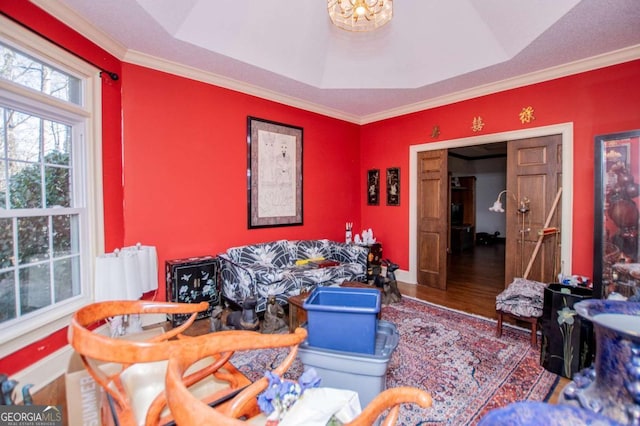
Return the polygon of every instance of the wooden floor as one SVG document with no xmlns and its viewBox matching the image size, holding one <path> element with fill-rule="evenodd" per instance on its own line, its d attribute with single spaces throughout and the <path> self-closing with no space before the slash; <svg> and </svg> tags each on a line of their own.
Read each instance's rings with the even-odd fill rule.
<svg viewBox="0 0 640 426">
<path fill-rule="evenodd" d="M 448 267 L 448 282 L 447 291 L 439 290 L 423 286 L 399 283 L 399 288 L 402 294 L 414 297 L 440 305 L 496 320 L 495 303 L 496 297 L 504 288 L 504 244 L 495 244 L 490 246 L 477 246 L 470 250 L 450 255 Z M 60 378 L 33 396 L 36 404 L 66 406 L 64 380 Z M 569 382 L 562 377 L 560 382 L 549 402 L 555 403 L 562 388 Z M 527 328 L 528 324 L 515 324 Z"/>
<path fill-rule="evenodd" d="M 398 287 L 402 294 L 410 296 L 443 306 L 492 319 L 497 319 L 495 308 L 496 296 L 505 289 L 504 264 L 505 244 L 495 244 L 487 246 L 477 246 L 472 249 L 449 255 L 447 289 L 440 290 L 420 285 L 415 285 L 398 282 Z M 561 377 L 559 383 L 548 402 L 556 403 L 561 390 L 570 380 Z M 527 323 L 505 319 L 505 321 L 524 328 L 530 328 Z"/>
<path fill-rule="evenodd" d="M 402 293 L 424 300 L 441 305 L 490 318 L 496 319 L 495 306 L 496 296 L 504 290 L 504 244 L 496 244 L 487 246 L 479 246 L 462 252 L 449 255 L 448 261 L 447 284 L 447 290 L 440 290 L 427 287 L 402 284 L 399 287 Z"/>
</svg>

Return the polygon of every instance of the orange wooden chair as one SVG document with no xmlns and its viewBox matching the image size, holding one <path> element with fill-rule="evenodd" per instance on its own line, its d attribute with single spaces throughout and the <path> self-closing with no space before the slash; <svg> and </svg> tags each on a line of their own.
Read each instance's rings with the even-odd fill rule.
<svg viewBox="0 0 640 426">
<path fill-rule="evenodd" d="M 298 346 L 306 337 L 306 330 L 299 328 L 292 334 L 261 335 L 253 332 L 224 332 L 216 333 L 216 338 L 206 339 L 194 338 L 178 352 L 174 352 L 170 357 L 167 369 L 165 392 L 168 404 L 177 423 L 181 425 L 202 425 L 221 426 L 246 424 L 244 420 L 252 424 L 262 424 L 267 420 L 260 412 L 257 401 L 257 396 L 268 387 L 268 379 L 263 377 L 242 390 L 224 406 L 213 409 L 204 402 L 195 397 L 187 388 L 189 376 L 185 377 L 185 373 L 191 365 L 205 357 L 231 350 L 232 351 L 293 345 L 286 359 L 273 372 L 281 377 L 297 356 Z M 398 387 L 383 391 L 365 408 L 359 416 L 347 425 L 354 426 L 371 426 L 386 410 L 390 410 L 382 425 L 389 426 L 397 422 L 401 403 L 414 403 L 424 407 L 430 407 L 432 402 L 430 394 L 420 389 L 411 387 Z"/>
<path fill-rule="evenodd" d="M 79 355 L 88 372 L 113 400 L 111 411 L 103 401 L 101 416 L 105 425 L 113 421 L 112 412 L 116 415 L 120 425 L 155 425 L 170 422 L 173 418 L 166 405 L 164 390 L 167 360 L 172 353 L 180 352 L 182 346 L 194 338 L 181 335 L 195 321 L 197 313 L 209 307 L 205 301 L 199 304 L 186 304 L 166 302 L 132 301 L 111 301 L 91 304 L 78 310 L 72 318 L 68 333 L 69 342 Z M 201 360 L 192 367 L 185 378 L 185 383 L 194 394 L 206 399 L 207 394 L 217 398 L 252 383 L 228 362 L 234 352 L 222 351 Z M 150 313 L 191 314 L 190 318 L 180 326 L 144 341 L 128 340 L 106 336 L 91 331 L 90 327 L 109 317 L 120 315 Z"/>
</svg>

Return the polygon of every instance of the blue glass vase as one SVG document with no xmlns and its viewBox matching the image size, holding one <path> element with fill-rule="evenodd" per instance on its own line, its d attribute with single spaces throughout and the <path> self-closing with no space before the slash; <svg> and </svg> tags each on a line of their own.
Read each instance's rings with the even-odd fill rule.
<svg viewBox="0 0 640 426">
<path fill-rule="evenodd" d="M 640 303 L 634 302 L 591 299 L 573 305 L 579 315 L 593 323 L 595 333 L 596 353 L 594 365 L 574 375 L 573 380 L 564 388 L 559 400 L 560 403 L 576 405 L 604 415 L 624 425 L 640 425 Z"/>
</svg>

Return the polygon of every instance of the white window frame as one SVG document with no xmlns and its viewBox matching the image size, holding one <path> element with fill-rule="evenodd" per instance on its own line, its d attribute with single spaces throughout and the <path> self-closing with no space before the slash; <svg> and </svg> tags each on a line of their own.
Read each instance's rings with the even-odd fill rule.
<svg viewBox="0 0 640 426">
<path fill-rule="evenodd" d="M 82 105 L 75 105 L 10 82 L 0 79 L 0 101 L 10 107 L 51 112 L 58 110 L 62 115 L 75 117 L 75 125 L 82 130 L 82 134 L 73 134 L 75 155 L 79 155 L 80 161 L 74 168 L 79 167 L 81 181 L 74 180 L 75 205 L 84 211 L 80 216 L 80 249 L 81 255 L 80 294 L 47 309 L 38 310 L 38 315 L 28 316 L 8 327 L 0 328 L 0 358 L 15 352 L 67 326 L 73 313 L 93 300 L 94 265 L 96 256 L 104 251 L 104 231 L 102 165 L 102 120 L 101 79 L 98 69 L 1 15 L 0 18 L 0 41 L 83 80 L 83 94 Z M 46 343 L 41 349 L 46 349 Z M 80 143 L 75 142 L 79 137 Z"/>
</svg>

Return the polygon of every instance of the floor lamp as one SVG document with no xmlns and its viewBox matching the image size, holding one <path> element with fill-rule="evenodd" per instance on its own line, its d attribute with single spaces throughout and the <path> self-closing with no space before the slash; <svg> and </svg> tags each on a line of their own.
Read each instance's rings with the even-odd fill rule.
<svg viewBox="0 0 640 426">
<path fill-rule="evenodd" d="M 521 268 L 520 272 L 524 272 L 524 234 L 530 232 L 530 227 L 526 226 L 525 214 L 530 211 L 530 199 L 525 196 L 518 202 L 517 198 L 512 192 L 505 189 L 499 193 L 496 200 L 489 210 L 493 212 L 504 213 L 505 211 L 501 201 L 502 195 L 511 195 L 515 202 L 518 203 L 517 213 L 521 216 L 521 227 L 520 231 L 521 243 Z"/>
</svg>

